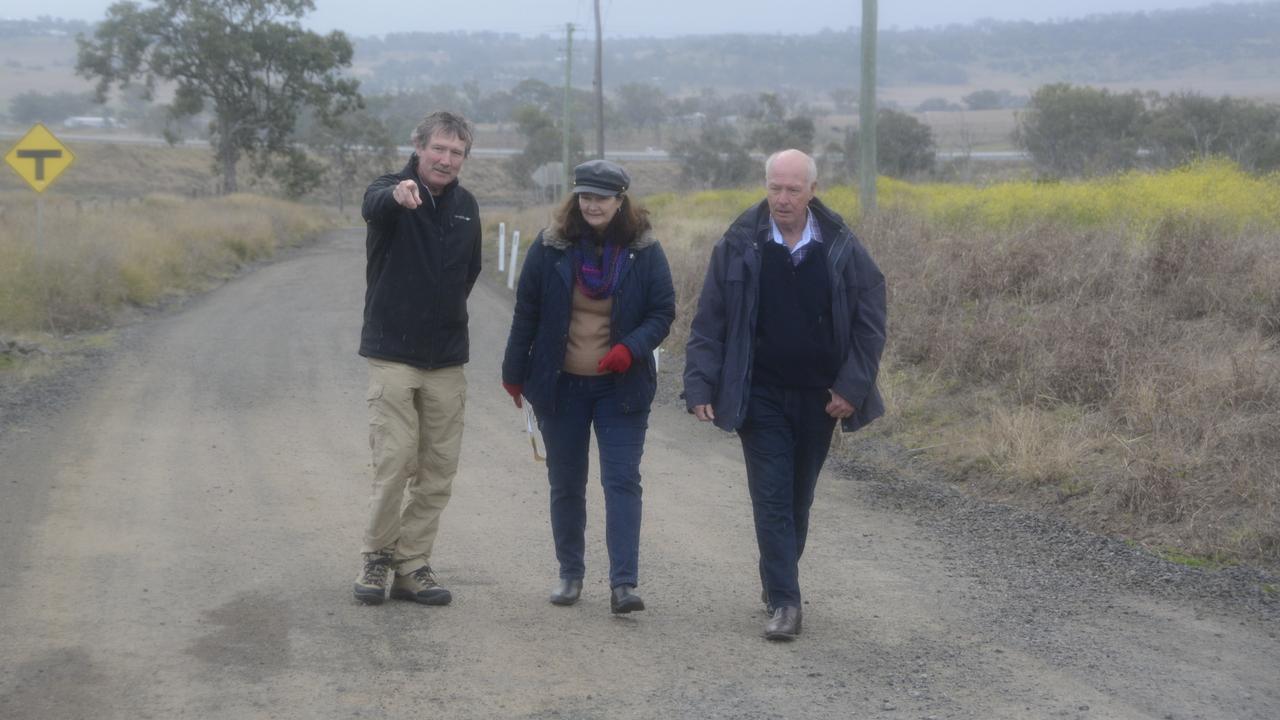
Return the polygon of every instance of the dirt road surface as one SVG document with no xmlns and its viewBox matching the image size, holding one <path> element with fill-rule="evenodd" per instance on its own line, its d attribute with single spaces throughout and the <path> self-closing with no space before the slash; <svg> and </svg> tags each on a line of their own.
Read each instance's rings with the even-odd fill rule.
<svg viewBox="0 0 1280 720">
<path fill-rule="evenodd" d="M 609 615 L 599 483 L 591 489 L 587 583 L 580 604 L 562 609 L 545 601 L 556 575 L 547 517 L 545 467 L 534 462 L 520 415 L 498 385 L 500 357 L 510 319 L 510 301 L 498 282 L 481 282 L 472 297 L 472 360 L 462 465 L 433 563 L 456 599 L 450 608 L 428 608 L 402 602 L 364 608 L 350 598 L 369 484 L 364 361 L 355 355 L 363 290 L 363 234 L 350 230 L 240 278 L 174 313 L 122 330 L 120 346 L 100 364 L 21 407 L 0 432 L 0 718 L 1092 718 L 1280 718 L 1280 622 L 1270 606 L 1194 589 L 1207 583 L 1133 558 L 1106 539 L 1088 539 L 1016 513 L 977 509 L 903 478 L 873 477 L 855 462 L 832 462 L 821 481 L 801 580 L 806 592 L 804 635 L 790 645 L 765 642 L 748 497 L 736 438 L 695 422 L 670 398 L 679 378 L 663 375 L 666 401 L 654 408 L 643 466 L 645 500 L 640 591 L 650 609 L 626 618 Z"/>
</svg>

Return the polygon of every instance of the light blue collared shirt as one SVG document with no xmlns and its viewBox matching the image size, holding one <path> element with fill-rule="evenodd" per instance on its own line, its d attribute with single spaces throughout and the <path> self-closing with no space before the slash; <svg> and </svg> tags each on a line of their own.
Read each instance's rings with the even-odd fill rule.
<svg viewBox="0 0 1280 720">
<path fill-rule="evenodd" d="M 804 258 L 810 243 L 816 243 L 821 244 L 822 240 L 820 231 L 814 213 L 806 209 L 807 216 L 805 225 L 800 239 L 793 248 L 790 248 L 790 254 L 793 265 L 798 265 Z M 773 218 L 770 217 L 772 236 L 774 242 L 786 248 L 786 243 L 781 232 Z"/>
</svg>

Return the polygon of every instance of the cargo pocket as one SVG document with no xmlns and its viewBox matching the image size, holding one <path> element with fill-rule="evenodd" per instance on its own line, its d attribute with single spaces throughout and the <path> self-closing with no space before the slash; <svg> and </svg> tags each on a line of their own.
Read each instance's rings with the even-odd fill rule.
<svg viewBox="0 0 1280 720">
<path fill-rule="evenodd" d="M 366 393 L 369 415 L 370 434 L 369 438 L 370 448 L 374 455 L 374 464 L 378 464 L 378 448 L 385 440 L 386 419 L 381 407 L 384 388 L 383 383 L 371 382 Z"/>
</svg>

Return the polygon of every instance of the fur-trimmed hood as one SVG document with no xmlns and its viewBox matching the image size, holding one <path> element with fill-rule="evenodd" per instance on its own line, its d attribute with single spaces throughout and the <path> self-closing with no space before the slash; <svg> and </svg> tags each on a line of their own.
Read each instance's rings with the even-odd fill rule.
<svg viewBox="0 0 1280 720">
<path fill-rule="evenodd" d="M 545 246 L 562 251 L 567 251 L 573 243 L 567 238 L 562 237 L 554 227 L 546 227 L 539 233 Z M 635 250 L 640 250 L 657 243 L 657 238 L 651 228 L 646 230 L 632 243 L 628 247 Z"/>
</svg>

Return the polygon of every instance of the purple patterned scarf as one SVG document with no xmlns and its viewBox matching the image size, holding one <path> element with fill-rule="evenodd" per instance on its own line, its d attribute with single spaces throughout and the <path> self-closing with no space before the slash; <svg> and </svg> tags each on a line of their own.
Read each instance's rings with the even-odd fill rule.
<svg viewBox="0 0 1280 720">
<path fill-rule="evenodd" d="M 630 257 L 629 249 L 612 238 L 606 238 L 603 247 L 603 254 L 597 252 L 598 246 L 589 234 L 577 240 L 571 251 L 576 278 L 576 284 L 587 297 L 597 300 L 612 296 Z"/>
</svg>

